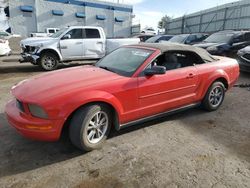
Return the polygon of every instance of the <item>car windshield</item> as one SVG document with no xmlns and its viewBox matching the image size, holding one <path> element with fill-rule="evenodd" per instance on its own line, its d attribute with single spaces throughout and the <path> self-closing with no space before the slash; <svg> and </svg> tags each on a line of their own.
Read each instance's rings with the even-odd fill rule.
<svg viewBox="0 0 250 188">
<path fill-rule="evenodd" d="M 58 31 L 50 36 L 52 38 L 58 38 L 67 30 L 69 29 L 67 28 L 63 28 L 65 29 L 62 29 Z"/>
<path fill-rule="evenodd" d="M 129 47 L 124 47 L 116 50 L 106 56 L 98 62 L 97 62 L 95 66 L 105 69 L 109 71 L 114 72 L 122 76 L 131 77 L 135 72 L 154 51 L 151 50 L 142 49 Z"/>
<path fill-rule="evenodd" d="M 185 39 L 189 36 L 188 34 L 185 34 L 181 35 L 177 35 L 173 37 L 169 40 L 169 42 L 182 43 L 184 43 Z"/>
<path fill-rule="evenodd" d="M 211 43 L 229 43 L 232 38 L 233 38 L 234 34 L 232 33 L 216 33 L 214 34 L 213 34 L 206 39 L 205 38 L 204 42 Z"/>
<path fill-rule="evenodd" d="M 146 40 L 145 42 L 148 43 L 153 43 L 157 41 L 161 36 L 156 36 L 152 37 Z"/>
</svg>

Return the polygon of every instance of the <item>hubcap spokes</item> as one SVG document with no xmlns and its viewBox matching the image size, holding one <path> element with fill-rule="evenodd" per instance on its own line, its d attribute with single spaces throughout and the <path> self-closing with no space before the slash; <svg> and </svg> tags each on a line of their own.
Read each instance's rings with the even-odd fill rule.
<svg viewBox="0 0 250 188">
<path fill-rule="evenodd" d="M 216 87 L 210 92 L 209 99 L 210 104 L 215 107 L 219 105 L 221 102 L 223 98 L 223 92 L 222 88 L 218 86 L 219 87 Z"/>
<path fill-rule="evenodd" d="M 95 144 L 99 142 L 104 136 L 107 130 L 108 126 L 108 117 L 106 113 L 101 111 L 100 111 L 95 114 L 94 114 L 89 122 L 87 129 L 87 138 L 90 143 Z"/>
<path fill-rule="evenodd" d="M 44 65 L 48 68 L 53 68 L 55 64 L 55 60 L 51 57 L 46 57 L 44 60 Z"/>
</svg>

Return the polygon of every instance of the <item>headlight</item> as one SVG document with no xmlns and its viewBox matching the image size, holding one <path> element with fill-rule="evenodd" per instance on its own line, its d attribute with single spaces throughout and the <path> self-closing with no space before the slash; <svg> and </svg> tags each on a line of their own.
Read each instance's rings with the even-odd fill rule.
<svg viewBox="0 0 250 188">
<path fill-rule="evenodd" d="M 43 108 L 37 105 L 33 104 L 28 104 L 28 106 L 29 110 L 32 115 L 32 116 L 44 119 L 48 119 L 48 115 Z"/>
<path fill-rule="evenodd" d="M 210 51 L 217 51 L 218 49 L 218 47 L 214 46 L 210 46 L 212 47 L 208 47 L 207 50 Z"/>
<path fill-rule="evenodd" d="M 40 46 L 36 46 L 32 47 L 31 45 L 31 52 L 32 52 L 36 53 L 40 48 Z"/>
</svg>

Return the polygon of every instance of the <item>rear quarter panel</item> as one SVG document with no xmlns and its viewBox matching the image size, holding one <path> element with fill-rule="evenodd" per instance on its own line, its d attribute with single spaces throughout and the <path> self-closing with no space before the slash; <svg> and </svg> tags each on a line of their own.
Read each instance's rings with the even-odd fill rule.
<svg viewBox="0 0 250 188">
<path fill-rule="evenodd" d="M 208 89 L 211 85 L 213 83 L 217 80 L 222 78 L 226 80 L 228 84 L 228 88 L 226 89 L 229 89 L 234 85 L 237 80 L 239 76 L 239 66 L 236 60 L 230 58 L 218 56 L 214 56 L 217 60 L 213 62 L 197 65 L 196 66 L 198 73 L 199 80 L 197 94 L 197 101 L 201 101 L 204 97 L 205 96 Z"/>
</svg>

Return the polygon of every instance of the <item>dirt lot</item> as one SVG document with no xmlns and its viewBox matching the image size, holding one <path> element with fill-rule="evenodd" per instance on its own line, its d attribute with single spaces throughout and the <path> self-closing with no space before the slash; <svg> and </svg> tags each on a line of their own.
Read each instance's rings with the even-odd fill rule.
<svg viewBox="0 0 250 188">
<path fill-rule="evenodd" d="M 0 61 L 0 183 L 0 187 L 21 187 L 25 188 L 34 187 L 87 187 L 91 188 L 108 187 L 201 187 L 250 187 L 250 92 L 245 88 L 234 88 L 228 92 L 223 105 L 217 112 L 208 113 L 200 109 L 195 109 L 143 124 L 118 132 L 113 131 L 102 149 L 87 153 L 83 153 L 75 148 L 65 139 L 55 143 L 44 143 L 28 140 L 18 135 L 15 130 L 8 125 L 4 113 L 4 106 L 11 97 L 9 91 L 12 85 L 24 79 L 40 73 L 40 68 L 27 64 L 22 66 L 16 62 L 4 62 Z M 250 74 L 242 74 L 238 83 L 250 83 Z"/>
</svg>

